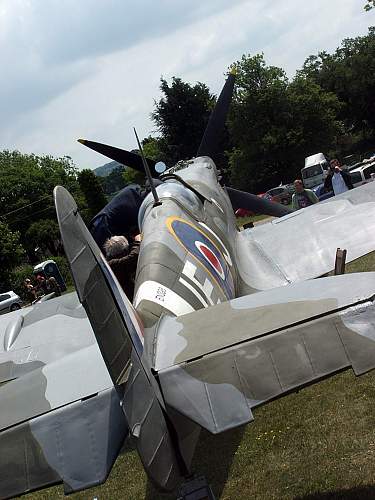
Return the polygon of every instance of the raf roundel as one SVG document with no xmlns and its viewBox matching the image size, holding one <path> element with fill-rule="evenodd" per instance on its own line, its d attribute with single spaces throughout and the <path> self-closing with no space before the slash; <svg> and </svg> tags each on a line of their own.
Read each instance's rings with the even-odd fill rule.
<svg viewBox="0 0 375 500">
<path fill-rule="evenodd" d="M 219 260 L 210 248 L 206 245 L 200 241 L 195 241 L 195 245 L 200 252 L 203 256 L 209 263 L 220 277 L 221 277 L 224 281 L 225 277 L 224 271 L 221 264 Z"/>
<path fill-rule="evenodd" d="M 171 217 L 167 219 L 167 225 L 170 231 L 181 245 L 197 260 L 212 277 L 224 293 L 228 299 L 234 298 L 235 294 L 233 278 L 228 265 L 221 252 L 205 233 L 189 222 L 183 219 L 176 217 Z"/>
</svg>

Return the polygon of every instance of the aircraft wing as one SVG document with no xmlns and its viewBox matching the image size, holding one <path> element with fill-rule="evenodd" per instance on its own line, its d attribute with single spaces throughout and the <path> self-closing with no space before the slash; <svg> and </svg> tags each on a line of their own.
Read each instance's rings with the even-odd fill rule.
<svg viewBox="0 0 375 500">
<path fill-rule="evenodd" d="M 350 367 L 359 375 L 375 367 L 375 273 L 359 273 L 339 276 L 299 283 L 253 294 L 174 318 L 166 317 L 159 324 L 154 364 L 166 404 L 213 433 L 218 433 L 253 420 L 252 409 L 273 399 Z"/>
<path fill-rule="evenodd" d="M 76 294 L 70 294 L 2 316 L 0 327 L 0 498 L 6 498 L 62 481 L 66 492 L 74 491 L 103 482 L 109 473 L 127 433 L 127 425 L 120 406 L 120 400 L 109 376 L 84 309 L 78 301 Z"/>
<path fill-rule="evenodd" d="M 95 339 L 84 309 L 79 302 L 76 293 L 71 293 L 46 302 L 36 304 L 2 316 L 0 324 L 0 384 L 16 378 L 45 365 L 68 354 L 95 343 Z"/>
<path fill-rule="evenodd" d="M 239 233 L 237 240 L 237 248 L 239 272 L 243 282 L 243 294 L 258 290 L 264 290 L 324 275 L 334 268 L 336 248 L 347 249 L 347 263 L 375 250 L 375 181 L 325 201 L 295 212 L 273 221 Z"/>
</svg>

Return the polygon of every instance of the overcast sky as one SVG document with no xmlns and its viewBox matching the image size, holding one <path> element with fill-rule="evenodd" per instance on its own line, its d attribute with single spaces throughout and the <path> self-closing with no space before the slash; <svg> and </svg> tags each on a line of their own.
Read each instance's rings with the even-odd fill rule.
<svg viewBox="0 0 375 500">
<path fill-rule="evenodd" d="M 23 152 L 58 156 L 70 155 L 79 168 L 93 168 L 109 161 L 76 142 L 81 137 L 131 149 L 137 147 L 131 127 L 136 126 L 139 135 L 143 137 L 156 130 L 149 116 L 159 96 L 160 76 L 169 80 L 175 75 L 191 83 L 202 81 L 215 93 L 219 92 L 228 66 L 245 54 L 264 52 L 267 64 L 281 66 L 291 78 L 308 55 L 324 50 L 332 52 L 344 38 L 366 34 L 369 26 L 375 24 L 375 14 L 363 12 L 364 0 L 315 0 L 309 3 L 298 0 L 132 0 L 0 0 L 0 149 L 17 149 Z"/>
</svg>

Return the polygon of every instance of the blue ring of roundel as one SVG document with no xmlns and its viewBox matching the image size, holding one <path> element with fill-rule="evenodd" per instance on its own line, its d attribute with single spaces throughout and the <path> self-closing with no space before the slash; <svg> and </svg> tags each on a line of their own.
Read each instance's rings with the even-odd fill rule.
<svg viewBox="0 0 375 500">
<path fill-rule="evenodd" d="M 235 297 L 234 284 L 231 272 L 227 262 L 221 253 L 208 237 L 200 230 L 197 229 L 190 224 L 178 219 L 173 220 L 171 225 L 174 232 L 179 241 L 186 249 L 192 255 L 201 263 L 206 270 L 212 274 L 228 299 L 231 299 Z M 213 253 L 218 260 L 224 272 L 224 280 L 220 275 L 213 265 L 210 265 L 209 262 L 199 250 L 196 245 L 196 242 L 201 242 Z"/>
</svg>

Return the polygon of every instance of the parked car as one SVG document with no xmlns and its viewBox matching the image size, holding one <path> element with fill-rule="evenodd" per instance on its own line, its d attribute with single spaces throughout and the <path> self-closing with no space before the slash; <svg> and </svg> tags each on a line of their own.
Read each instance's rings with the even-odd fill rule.
<svg viewBox="0 0 375 500">
<path fill-rule="evenodd" d="M 255 213 L 251 211 L 246 209 L 240 208 L 238 208 L 235 212 L 235 216 L 239 218 L 247 217 L 255 215 L 253 214 Z"/>
<path fill-rule="evenodd" d="M 235 212 L 235 216 L 239 218 L 248 217 L 256 215 L 256 212 L 242 208 L 238 208 Z M 262 193 L 255 195 L 261 198 L 263 198 L 265 194 L 266 193 Z"/>
<path fill-rule="evenodd" d="M 290 204 L 292 196 L 290 192 L 284 187 L 282 186 L 278 186 L 280 187 L 270 189 L 265 193 L 263 197 L 268 200 L 286 205 Z"/>
<path fill-rule="evenodd" d="M 6 313 L 20 309 L 22 306 L 22 301 L 18 295 L 14 292 L 11 291 L 0 294 L 0 314 Z"/>
<path fill-rule="evenodd" d="M 324 187 L 324 183 L 321 184 L 312 188 L 312 190 L 316 195 L 319 199 L 319 201 L 323 201 L 333 196 L 334 196 L 334 194 L 333 190 L 326 192 Z"/>
<path fill-rule="evenodd" d="M 366 183 L 372 181 L 373 179 L 371 174 L 375 174 L 375 161 L 364 164 L 361 166 L 350 171 L 351 180 L 354 187 L 356 187 Z"/>
</svg>

